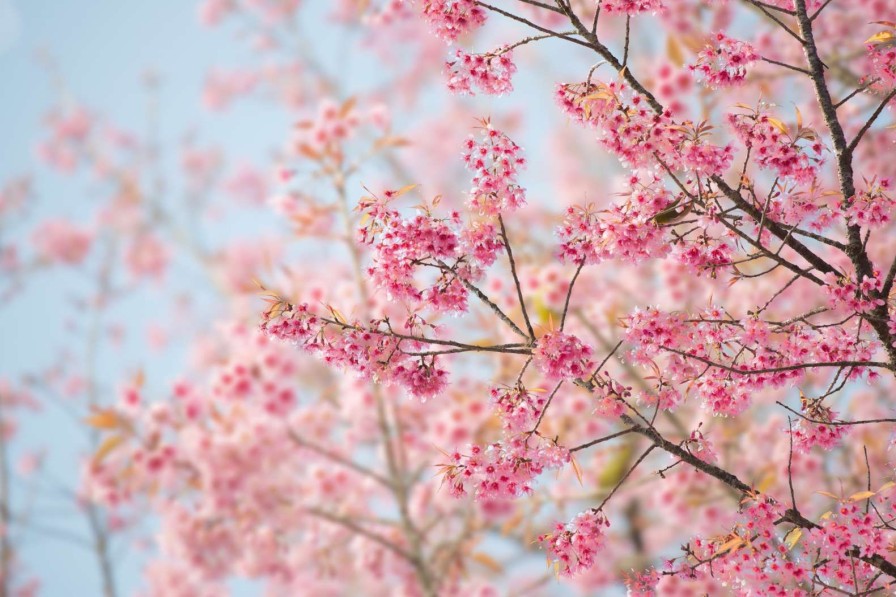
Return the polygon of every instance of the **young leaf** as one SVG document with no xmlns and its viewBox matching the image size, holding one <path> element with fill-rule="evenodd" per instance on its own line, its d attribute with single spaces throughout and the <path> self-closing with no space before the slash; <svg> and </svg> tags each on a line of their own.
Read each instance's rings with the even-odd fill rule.
<svg viewBox="0 0 896 597">
<path fill-rule="evenodd" d="M 882 43 L 887 42 L 896 38 L 896 34 L 891 31 L 882 31 L 867 39 L 864 43 L 866 44 L 871 43 Z"/>
<path fill-rule="evenodd" d="M 802 536 L 802 529 L 795 527 L 786 535 L 785 540 L 785 544 L 789 549 L 793 549 L 798 542 Z"/>
<path fill-rule="evenodd" d="M 113 451 L 124 443 L 125 438 L 121 435 L 113 435 L 106 438 L 99 447 L 93 457 L 93 462 L 98 465 L 101 461 Z"/>
<path fill-rule="evenodd" d="M 497 573 L 503 573 L 503 566 L 493 558 L 487 554 L 480 552 L 476 552 L 471 555 L 471 559 L 487 568 L 492 572 Z"/>
<path fill-rule="evenodd" d="M 669 58 L 676 66 L 681 67 L 684 63 L 685 59 L 681 47 L 676 38 L 670 35 L 667 39 L 667 54 Z"/>
<path fill-rule="evenodd" d="M 112 410 L 99 410 L 99 409 L 86 419 L 86 423 L 92 427 L 99 429 L 114 429 L 118 427 L 121 421 L 116 413 Z"/>
</svg>

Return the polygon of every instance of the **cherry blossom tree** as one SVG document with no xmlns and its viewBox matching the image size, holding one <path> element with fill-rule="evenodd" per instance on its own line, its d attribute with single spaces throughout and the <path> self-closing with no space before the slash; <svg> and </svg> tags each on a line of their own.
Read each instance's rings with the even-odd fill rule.
<svg viewBox="0 0 896 597">
<path fill-rule="evenodd" d="M 875 470 L 856 428 L 872 424 L 880 435 L 894 422 L 885 399 L 872 419 L 843 418 L 832 406 L 838 399 L 846 410 L 864 409 L 855 384 L 889 388 L 896 363 L 890 298 L 896 267 L 888 234 L 890 149 L 872 149 L 888 136 L 884 116 L 896 94 L 892 84 L 893 25 L 878 5 L 807 2 L 521 2 L 513 8 L 460 0 L 422 3 L 422 14 L 440 38 L 452 44 L 495 19 L 509 18 L 533 36 L 479 55 L 457 50 L 446 66 L 451 92 L 501 94 L 512 89 L 513 49 L 539 40 L 562 39 L 600 61 L 574 82 L 557 82 L 557 103 L 573 122 L 596 131 L 596 146 L 616 156 L 630 175 L 617 200 L 608 206 L 572 205 L 556 232 L 555 257 L 572 271 L 558 318 L 534 324 L 512 231 L 527 198 L 518 173 L 527 165 L 523 149 L 485 119 L 464 147 L 463 161 L 473 175 L 464 214 L 426 203 L 404 216 L 400 202 L 408 187 L 362 197 L 359 243 L 369 250 L 369 280 L 410 315 L 400 320 L 381 314 L 345 316 L 333 305 L 274 298 L 261 329 L 321 357 L 324 362 L 424 400 L 437 400 L 452 383 L 447 361 L 463 353 L 503 354 L 517 373 L 496 375 L 490 394 L 504 433 L 488 443 L 459 446 L 445 458 L 441 473 L 447 492 L 481 501 L 530 496 L 546 469 L 580 469 L 574 452 L 637 434 L 637 452 L 610 492 L 538 539 L 560 576 L 586 576 L 619 541 L 611 532 L 623 489 L 654 476 L 641 472 L 671 457 L 673 463 L 655 472 L 673 493 L 684 493 L 685 479 L 720 484 L 733 503 L 722 511 L 713 503 L 715 528 L 694 532 L 677 555 L 650 554 L 654 565 L 626 576 L 630 594 L 716 593 L 755 594 L 871 594 L 891 588 L 896 570 L 889 558 L 892 509 L 888 466 Z M 575 283 L 598 265 L 655 261 L 710 281 L 714 294 L 696 308 L 663 309 L 642 303 L 603 330 L 585 312 L 578 322 L 570 317 L 592 292 Z M 693 402 L 704 415 L 759 425 L 759 414 L 777 404 L 788 418 L 773 430 L 788 442 L 785 474 L 761 484 L 715 451 L 711 436 L 676 417 Z M 840 448 L 864 453 L 868 485 L 841 494 L 821 493 L 834 502 L 825 513 L 803 495 L 818 487 L 794 471 L 794 458 Z M 589 413 L 606 432 L 597 438 L 544 427 L 575 391 L 589 394 Z M 470 313 L 473 299 L 483 303 L 506 331 L 490 344 L 466 340 L 464 323 L 431 323 L 441 312 Z M 652 11 L 667 30 L 667 56 L 678 64 L 651 74 L 651 51 L 636 30 Z M 489 298 L 484 286 L 495 275 L 498 255 L 515 294 L 509 302 Z M 614 345 L 600 353 L 583 336 L 591 330 Z M 850 25 L 875 20 L 864 43 Z M 758 445 L 741 445 L 742 455 L 764 453 Z M 690 64 L 678 38 L 684 38 L 693 55 Z M 708 518 L 698 504 L 690 520 Z M 698 29 L 707 20 L 715 32 Z M 618 357 L 624 370 L 609 365 Z"/>
<path fill-rule="evenodd" d="M 336 2 L 325 11 L 299 0 L 202 0 L 198 18 L 247 42 L 251 65 L 210 70 L 201 102 L 217 113 L 249 98 L 286 113 L 293 126 L 274 140 L 271 163 L 251 166 L 233 159 L 239 148 L 207 146 L 191 135 L 180 145 L 176 185 L 164 178 L 158 138 L 120 127 L 80 102 L 61 101 L 50 113 L 38 155 L 57 172 L 94 174 L 104 189 L 84 220 L 44 217 L 0 250 L 3 301 L 14 301 L 34 277 L 52 268 L 87 272 L 92 287 L 75 309 L 90 316 L 66 349 L 86 359 L 86 376 L 67 364 L 0 385 L 0 524 L 39 531 L 11 510 L 8 446 L 14 441 L 11 412 L 61 404 L 89 436 L 74 501 L 86 520 L 107 597 L 119 593 L 109 545 L 150 542 L 141 595 L 224 595 L 235 578 L 252 580 L 266 594 L 467 596 L 621 592 L 633 595 L 869 595 L 890 593 L 896 583 L 893 406 L 896 341 L 892 123 L 896 84 L 896 3 L 886 0 L 381 0 Z M 149 286 L 172 303 L 171 321 L 146 336 L 164 351 L 189 343 L 193 357 L 170 385 L 142 371 L 98 371 L 96 352 L 116 338 L 109 306 L 146 293 Z M 368 54 L 383 72 L 359 86 L 301 28 L 344 34 L 349 53 Z M 37 590 L 17 563 L 10 533 L 0 543 L 3 592 Z M 21 217 L 36 191 L 21 177 L 0 190 L 0 217 Z M 219 225 L 223 234 L 262 213 L 267 219 L 256 235 L 215 245 L 196 230 Z M 198 272 L 186 294 L 207 290 L 211 307 L 191 305 L 173 281 L 176 266 Z M 154 107 L 157 78 L 145 80 Z M 170 202 L 171 186 L 189 200 Z"/>
</svg>

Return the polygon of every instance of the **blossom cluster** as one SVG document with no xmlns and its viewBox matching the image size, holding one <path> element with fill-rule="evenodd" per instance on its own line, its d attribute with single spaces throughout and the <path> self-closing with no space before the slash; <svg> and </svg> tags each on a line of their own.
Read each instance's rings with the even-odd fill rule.
<svg viewBox="0 0 896 597">
<path fill-rule="evenodd" d="M 560 107 L 570 118 L 599 129 L 598 141 L 609 151 L 617 156 L 623 165 L 632 169 L 648 166 L 676 167 L 679 163 L 688 169 L 709 175 L 719 175 L 727 170 L 733 158 L 733 149 L 729 146 L 719 147 L 708 142 L 708 134 L 712 127 L 702 124 L 696 126 L 688 121 L 677 122 L 669 109 L 658 112 L 643 95 L 632 90 L 624 80 L 608 82 L 564 84 L 558 86 L 555 98 Z"/>
<path fill-rule="evenodd" d="M 538 341 L 538 345 L 533 352 L 533 364 L 550 379 L 565 379 L 569 380 L 585 378 L 593 366 L 592 356 L 594 350 L 574 335 L 556 331 L 545 333 Z"/>
<path fill-rule="evenodd" d="M 811 183 L 816 176 L 818 167 L 821 163 L 823 147 L 822 143 L 811 129 L 801 128 L 792 136 L 783 123 L 766 112 L 766 106 L 761 106 L 758 110 L 747 113 L 732 113 L 728 115 L 728 121 L 736 135 L 747 148 L 751 150 L 751 154 L 760 167 L 775 171 L 781 177 L 788 178 L 800 183 Z"/>
<path fill-rule="evenodd" d="M 447 385 L 447 372 L 438 366 L 437 355 L 412 355 L 407 353 L 419 351 L 424 346 L 418 341 L 404 339 L 395 334 L 388 320 L 375 320 L 363 327 L 359 322 L 349 323 L 341 320 L 337 313 L 328 318 L 313 313 L 307 304 L 292 305 L 277 299 L 267 314 L 261 329 L 273 337 L 293 342 L 321 359 L 330 366 L 354 371 L 360 378 L 385 383 L 397 383 L 415 396 L 423 400 L 439 395 Z M 418 330 L 420 324 L 412 317 L 405 324 L 403 331 L 413 332 Z"/>
<path fill-rule="evenodd" d="M 892 88 L 896 83 L 896 49 L 893 45 L 894 32 L 892 29 L 880 33 L 870 39 L 866 46 L 867 50 L 868 72 L 867 79 L 877 80 L 877 87 Z"/>
<path fill-rule="evenodd" d="M 556 231 L 559 242 L 558 257 L 564 263 L 592 264 L 611 259 L 617 259 L 628 262 L 637 263 L 653 258 L 660 258 L 669 253 L 669 244 L 664 230 L 655 220 L 656 216 L 676 203 L 676 198 L 662 186 L 657 184 L 641 184 L 633 178 L 632 190 L 626 203 L 613 205 L 609 210 L 599 212 L 590 207 L 572 206 L 567 208 L 564 220 Z"/>
<path fill-rule="evenodd" d="M 756 389 L 790 384 L 806 375 L 803 364 L 847 361 L 866 361 L 872 358 L 879 344 L 860 337 L 852 326 L 814 328 L 802 323 L 793 322 L 783 326 L 775 326 L 757 319 L 744 326 L 729 319 L 721 309 L 713 308 L 688 316 L 682 313 L 668 313 L 651 308 L 635 310 L 625 321 L 627 328 L 626 338 L 632 347 L 631 358 L 638 363 L 647 364 L 664 354 L 664 378 L 673 383 L 687 383 L 702 401 L 704 408 L 717 415 L 736 416 L 748 407 Z M 856 367 L 847 375 L 854 378 L 869 373 L 866 368 Z"/>
<path fill-rule="evenodd" d="M 481 277 L 485 269 L 494 263 L 498 252 L 504 245 L 496 225 L 489 220 L 474 221 L 465 226 L 461 222 L 459 213 L 452 212 L 445 218 L 436 217 L 430 207 L 422 206 L 416 216 L 406 218 L 390 203 L 405 192 L 406 188 L 398 191 L 386 191 L 382 197 L 368 197 L 361 200 L 359 208 L 365 215 L 364 225 L 358 230 L 358 239 L 362 244 L 370 247 L 373 261 L 367 272 L 375 284 L 386 291 L 389 299 L 429 306 L 437 311 L 457 313 L 466 311 L 470 285 Z"/>
<path fill-rule="evenodd" d="M 446 62 L 445 68 L 448 79 L 448 89 L 454 93 L 464 95 L 472 95 L 474 90 L 491 95 L 500 95 L 511 92 L 513 88 L 511 79 L 516 70 L 511 51 L 504 47 L 493 52 L 481 54 L 470 54 L 460 49 L 456 50 L 453 60 Z"/>
<path fill-rule="evenodd" d="M 471 135 L 466 141 L 463 158 L 465 164 L 474 174 L 473 185 L 469 193 L 469 205 L 471 209 L 489 215 L 497 215 L 504 211 L 512 211 L 524 205 L 526 201 L 524 188 L 520 186 L 517 179 L 519 170 L 525 167 L 526 161 L 522 154 L 522 149 L 504 133 L 492 127 L 490 122 L 485 121 L 478 137 Z"/>
<path fill-rule="evenodd" d="M 855 552 L 864 557 L 888 552 L 888 541 L 875 511 L 880 512 L 889 520 L 896 511 L 896 505 L 885 495 L 873 512 L 855 498 L 837 506 L 827 518 L 821 521 L 820 529 L 811 531 L 806 540 L 806 548 L 817 554 L 817 573 L 826 578 L 835 586 L 851 591 L 859 591 L 881 572 L 875 567 L 864 561 L 857 561 L 851 554 Z"/>
<path fill-rule="evenodd" d="M 559 573 L 564 576 L 572 576 L 590 568 L 595 564 L 595 558 L 604 545 L 605 539 L 605 528 L 609 526 L 609 522 L 601 511 L 593 509 L 580 513 L 568 523 L 558 523 L 553 532 L 544 534 L 538 537 L 538 541 L 544 545 L 550 559 L 554 561 Z"/>
<path fill-rule="evenodd" d="M 688 267 L 689 271 L 693 272 L 699 276 L 708 271 L 713 277 L 719 268 L 724 268 L 732 263 L 733 247 L 727 243 L 704 235 L 693 241 L 683 241 L 676 244 L 672 253 L 673 257 L 679 262 Z"/>
<path fill-rule="evenodd" d="M 725 87 L 742 83 L 746 77 L 748 67 L 760 57 L 749 43 L 731 38 L 719 31 L 697 56 L 697 62 L 689 67 L 711 86 L 716 87 Z"/>
<path fill-rule="evenodd" d="M 450 224 L 460 224 L 456 221 L 450 222 L 432 217 L 428 214 L 419 214 L 412 218 L 403 218 L 399 212 L 388 205 L 390 193 L 386 192 L 384 200 L 371 199 L 361 204 L 360 209 L 370 217 L 364 227 L 359 230 L 360 242 L 373 246 L 373 264 L 367 271 L 377 285 L 387 290 L 391 299 L 408 299 L 418 301 L 423 299 L 424 293 L 416 286 L 414 276 L 421 263 L 427 260 L 436 263 L 456 258 L 459 248 L 459 238 Z M 466 305 L 457 305 L 462 308 Z"/>
<path fill-rule="evenodd" d="M 827 283 L 824 287 L 824 291 L 832 308 L 854 313 L 866 313 L 872 311 L 879 306 L 885 304 L 885 300 L 879 297 L 883 284 L 878 272 L 875 272 L 873 276 L 862 278 L 860 282 L 849 276 L 838 276 L 832 273 L 825 276 Z"/>
<path fill-rule="evenodd" d="M 663 0 L 604 0 L 600 7 L 608 13 L 619 13 L 629 15 L 633 15 L 650 12 L 656 12 L 665 8 Z"/>
<path fill-rule="evenodd" d="M 483 25 L 486 19 L 485 10 L 473 0 L 421 0 L 423 15 L 438 37 L 448 42 L 454 42 L 459 37 Z"/>
<path fill-rule="evenodd" d="M 32 238 L 34 246 L 41 258 L 51 263 L 60 263 L 70 265 L 76 265 L 83 261 L 88 254 L 94 239 L 94 233 L 86 227 L 82 227 L 64 219 L 46 219 L 33 232 Z"/>
<path fill-rule="evenodd" d="M 361 115 L 352 103 L 345 103 L 340 105 L 332 101 L 322 101 L 319 105 L 315 117 L 299 121 L 296 125 L 297 132 L 296 145 L 307 153 L 314 152 L 333 151 L 343 142 L 356 132 L 362 121 Z"/>
<path fill-rule="evenodd" d="M 890 185 L 890 180 L 885 178 L 878 181 L 872 181 L 868 184 L 866 189 L 858 193 L 848 201 L 845 201 L 841 208 L 847 220 L 851 224 L 873 229 L 881 228 L 891 221 L 896 202 L 889 193 Z"/>
<path fill-rule="evenodd" d="M 532 493 L 534 479 L 547 469 L 562 468 L 570 459 L 569 451 L 553 442 L 534 435 L 524 433 L 507 438 L 503 441 L 485 446 L 471 445 L 468 454 L 454 452 L 451 456 L 451 462 L 442 466 L 443 482 L 448 485 L 449 492 L 456 497 L 471 494 L 478 500 L 496 499 L 511 499 Z"/>
<path fill-rule="evenodd" d="M 836 420 L 837 413 L 823 404 L 818 399 L 812 400 L 803 398 L 802 408 L 807 419 L 800 418 L 792 428 L 794 450 L 805 452 L 816 446 L 828 451 L 839 444 L 848 431 L 848 427 L 841 425 L 835 425 L 829 424 Z"/>
<path fill-rule="evenodd" d="M 531 431 L 543 410 L 547 400 L 542 391 L 529 390 L 520 383 L 513 387 L 496 387 L 491 390 L 491 400 L 495 404 L 504 428 L 511 433 L 520 433 Z"/>
<path fill-rule="evenodd" d="M 656 113 L 644 96 L 633 90 L 622 80 L 608 83 L 560 85 L 557 96 L 561 108 L 572 117 L 598 128 L 599 134 L 598 140 L 607 150 L 616 155 L 625 166 L 636 168 L 657 162 L 654 154 L 668 155 L 683 137 L 683 133 L 673 124 L 670 112 Z"/>
<path fill-rule="evenodd" d="M 842 500 L 835 509 L 824 515 L 816 524 L 807 522 L 795 527 L 778 528 L 780 524 L 788 519 L 786 509 L 772 497 L 755 494 L 747 497 L 731 531 L 714 537 L 692 539 L 685 547 L 685 558 L 669 560 L 664 568 L 637 575 L 629 584 L 635 595 L 653 597 L 671 589 L 675 578 L 709 582 L 710 578 L 743 594 L 758 593 L 783 597 L 810 594 L 792 588 L 802 586 L 808 581 L 818 582 L 839 592 L 855 592 L 868 585 L 881 572 L 864 558 L 887 551 L 886 541 L 877 517 L 860 502 L 872 497 L 878 502 L 874 511 L 887 518 L 894 509 L 892 498 L 882 490 L 863 492 Z"/>
</svg>

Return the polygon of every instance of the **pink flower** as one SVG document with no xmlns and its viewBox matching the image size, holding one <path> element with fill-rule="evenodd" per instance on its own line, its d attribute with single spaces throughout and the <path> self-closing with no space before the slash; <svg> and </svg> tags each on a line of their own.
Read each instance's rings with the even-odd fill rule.
<svg viewBox="0 0 896 597">
<path fill-rule="evenodd" d="M 761 104 L 758 110 L 750 113 L 728 114 L 728 121 L 738 137 L 750 151 L 758 166 L 776 171 L 781 177 L 790 178 L 799 183 L 811 183 L 817 175 L 817 168 L 822 162 L 823 145 L 812 129 L 801 128 L 792 135 L 781 121 L 765 113 L 767 106 Z"/>
<path fill-rule="evenodd" d="M 847 201 L 843 202 L 841 208 L 849 223 L 871 229 L 881 228 L 890 222 L 896 203 L 889 193 L 890 183 L 888 179 L 881 179 L 878 183 L 875 179 L 869 183 L 867 189 L 858 193 Z"/>
<path fill-rule="evenodd" d="M 747 74 L 747 68 L 754 62 L 760 58 L 751 45 L 746 42 L 730 38 L 722 33 L 717 33 L 697 56 L 697 62 L 689 68 L 702 77 L 711 87 L 725 87 L 735 85 L 743 82 Z"/>
<path fill-rule="evenodd" d="M 826 284 L 823 289 L 832 308 L 857 313 L 867 313 L 886 303 L 883 298 L 873 298 L 882 291 L 883 283 L 879 276 L 879 272 L 874 272 L 874 276 L 863 278 L 859 284 L 851 277 L 840 277 L 832 273 L 825 275 Z"/>
<path fill-rule="evenodd" d="M 524 433 L 487 446 L 471 445 L 467 456 L 456 451 L 451 457 L 451 462 L 441 466 L 444 480 L 453 496 L 459 497 L 471 492 L 477 500 L 510 499 L 533 493 L 533 480 L 547 469 L 555 469 L 564 466 L 570 459 L 569 451 L 553 442 L 537 436 L 530 437 Z"/>
<path fill-rule="evenodd" d="M 582 379 L 590 375 L 593 364 L 591 357 L 593 353 L 592 348 L 582 342 L 576 336 L 555 331 L 546 333 L 539 339 L 537 347 L 533 352 L 533 364 L 543 373 L 552 379 Z"/>
<path fill-rule="evenodd" d="M 466 228 L 461 235 L 461 242 L 464 251 L 482 267 L 487 267 L 493 264 L 499 251 L 503 249 L 503 242 L 500 236 L 497 226 L 489 222 L 477 222 Z"/>
<path fill-rule="evenodd" d="M 32 242 L 41 258 L 52 263 L 60 263 L 70 265 L 77 265 L 85 259 L 90 249 L 95 234 L 85 227 L 74 224 L 67 220 L 61 219 L 49 219 L 42 222 L 32 233 Z"/>
<path fill-rule="evenodd" d="M 151 234 L 143 234 L 134 239 L 126 251 L 125 262 L 128 269 L 135 278 L 159 278 L 164 274 L 169 262 L 169 253 L 167 247 L 157 238 Z"/>
<path fill-rule="evenodd" d="M 690 436 L 685 445 L 686 449 L 692 454 L 701 460 L 711 464 L 716 462 L 718 458 L 717 454 L 712 444 L 699 429 L 691 432 Z"/>
<path fill-rule="evenodd" d="M 565 524 L 559 522 L 552 533 L 544 534 L 538 537 L 538 541 L 544 545 L 549 557 L 558 565 L 560 574 L 564 576 L 572 576 L 589 569 L 594 565 L 597 553 L 603 548 L 605 540 L 604 528 L 609 526 L 609 522 L 601 512 L 595 509 L 579 513 L 572 521 Z"/>
<path fill-rule="evenodd" d="M 837 413 L 823 404 L 817 399 L 808 399 L 804 397 L 802 401 L 802 410 L 811 421 L 801 418 L 793 425 L 792 429 L 794 444 L 794 449 L 805 453 L 817 446 L 825 450 L 829 450 L 838 445 L 849 430 L 849 426 L 828 424 L 836 420 Z"/>
<path fill-rule="evenodd" d="M 402 385 L 415 397 L 422 401 L 440 395 L 448 385 L 448 372 L 435 366 L 435 357 L 429 363 L 422 361 L 398 366 L 393 369 L 392 374 L 395 380 Z"/>
<path fill-rule="evenodd" d="M 464 95 L 473 95 L 475 89 L 483 93 L 491 95 L 501 95 L 511 92 L 513 88 L 511 78 L 516 71 L 512 56 L 512 51 L 505 49 L 499 49 L 493 52 L 482 54 L 469 54 L 458 48 L 455 53 L 455 59 L 446 63 L 445 68 L 448 79 L 448 89 L 454 93 Z"/>
<path fill-rule="evenodd" d="M 483 214 L 496 215 L 504 211 L 514 210 L 525 204 L 525 191 L 517 182 L 518 171 L 524 167 L 526 162 L 522 155 L 522 149 L 502 132 L 495 129 L 485 120 L 478 139 L 471 135 L 466 143 L 463 158 L 468 169 L 474 172 L 473 186 L 470 191 L 469 206 Z"/>
<path fill-rule="evenodd" d="M 485 22 L 486 16 L 485 10 L 479 6 L 474 0 L 422 0 L 422 9 L 424 17 L 428 22 L 438 37 L 448 42 L 452 42 L 462 35 L 482 26 Z"/>
<path fill-rule="evenodd" d="M 653 219 L 675 201 L 673 196 L 661 186 L 653 183 L 641 184 L 635 178 L 628 200 L 624 203 L 615 205 L 602 212 L 597 212 L 590 206 L 583 207 L 573 206 L 567 209 L 565 219 L 557 231 L 560 242 L 559 258 L 562 262 L 592 264 L 611 259 L 637 263 L 653 258 L 661 258 L 668 253 L 669 247 L 664 230 Z"/>
<path fill-rule="evenodd" d="M 543 393 L 532 392 L 520 385 L 513 387 L 500 387 L 491 389 L 491 398 L 496 407 L 504 428 L 513 433 L 524 433 L 532 430 L 547 400 Z"/>
<path fill-rule="evenodd" d="M 664 8 L 663 0 L 603 0 L 600 7 L 608 13 L 620 13 L 630 15 L 634 15 L 647 12 L 656 12 Z"/>
</svg>

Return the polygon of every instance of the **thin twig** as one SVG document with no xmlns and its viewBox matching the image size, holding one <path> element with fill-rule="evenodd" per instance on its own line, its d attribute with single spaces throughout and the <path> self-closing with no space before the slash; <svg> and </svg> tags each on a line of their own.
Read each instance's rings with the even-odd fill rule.
<svg viewBox="0 0 896 597">
<path fill-rule="evenodd" d="M 501 234 L 506 251 L 512 275 L 516 289 L 520 306 L 529 336 L 531 341 L 535 342 L 535 335 L 527 310 L 525 303 L 520 281 L 517 273 L 515 261 L 504 223 L 502 218 L 499 214 L 498 218 L 501 230 Z"/>
</svg>

